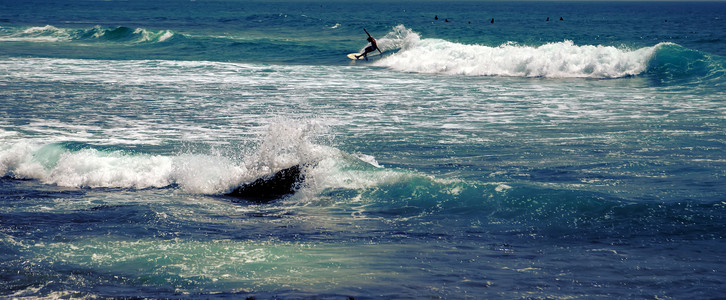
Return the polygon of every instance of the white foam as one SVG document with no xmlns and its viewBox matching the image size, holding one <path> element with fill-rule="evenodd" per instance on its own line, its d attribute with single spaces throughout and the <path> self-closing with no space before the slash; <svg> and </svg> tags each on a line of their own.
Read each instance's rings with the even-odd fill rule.
<svg viewBox="0 0 726 300">
<path fill-rule="evenodd" d="M 172 160 L 168 157 L 156 155 L 126 155 L 120 152 L 103 153 L 93 149 L 86 149 L 73 153 L 66 153 L 61 156 L 57 164 L 43 180 L 45 182 L 62 186 L 81 187 L 113 187 L 136 188 L 163 187 L 170 185 L 171 181 Z"/>
<path fill-rule="evenodd" d="M 35 168 L 40 167 L 42 170 L 42 165 L 34 166 L 26 166 L 32 158 L 32 153 L 36 147 L 34 147 L 27 143 L 21 142 L 19 143 L 2 145 L 0 149 L 0 176 L 14 175 L 16 178 L 21 179 L 35 178 L 38 176 L 33 176 L 36 172 L 29 170 L 27 171 L 23 168 Z M 26 172 L 31 174 L 27 175 L 26 176 Z"/>
<path fill-rule="evenodd" d="M 139 37 L 136 42 L 142 43 L 143 42 L 163 42 L 174 36 L 175 34 L 173 31 L 169 30 L 152 31 L 141 28 L 136 28 L 133 33 L 140 36 Z"/>
<path fill-rule="evenodd" d="M 174 32 L 173 32 L 169 30 L 165 30 L 161 32 L 161 36 L 158 39 L 159 42 L 162 42 L 167 40 L 175 35 Z"/>
<path fill-rule="evenodd" d="M 38 144 L 26 139 L 0 145 L 0 176 L 10 176 L 20 179 L 35 179 L 47 184 L 52 184 L 65 187 L 116 188 L 160 188 L 176 184 L 186 192 L 200 194 L 219 194 L 227 192 L 237 186 L 294 165 L 308 165 L 326 158 L 340 156 L 337 149 L 315 143 L 316 138 L 327 130 L 323 122 L 316 120 L 304 121 L 275 118 L 260 135 L 260 143 L 251 149 L 239 149 L 232 153 L 200 154 L 190 153 L 178 155 L 154 155 L 131 153 L 124 151 L 103 151 L 89 147 L 79 150 L 71 150 L 61 144 Z"/>
<path fill-rule="evenodd" d="M 39 27 L 31 27 L 19 32 L 4 37 L 0 37 L 0 41 L 43 42 L 50 42 L 67 41 L 71 39 L 71 35 L 68 30 L 58 28 L 50 25 Z"/>
<path fill-rule="evenodd" d="M 262 171 L 250 170 L 243 164 L 238 164 L 228 157 L 202 154 L 160 155 L 133 154 L 120 151 L 101 151 L 89 148 L 76 151 L 71 151 L 61 146 L 54 144 L 38 146 L 22 142 L 0 149 L 0 176 L 11 176 L 18 179 L 34 179 L 44 183 L 66 187 L 113 188 L 161 188 L 176 184 L 185 192 L 201 194 L 218 194 L 223 193 L 242 183 L 251 181 L 276 169 L 266 166 Z"/>
<path fill-rule="evenodd" d="M 360 153 L 358 153 L 354 154 L 354 156 L 362 161 L 367 163 L 377 168 L 383 168 L 376 160 L 374 156 Z"/>
<path fill-rule="evenodd" d="M 657 47 L 647 47 L 635 50 L 622 49 L 610 46 L 576 45 L 571 41 L 551 43 L 535 47 L 510 43 L 494 47 L 479 45 L 469 45 L 438 39 L 422 39 L 415 33 L 399 25 L 390 35 L 390 39 L 385 39 L 386 48 L 401 49 L 396 53 L 378 60 L 374 65 L 386 67 L 399 71 L 407 72 L 456 75 L 567 78 L 616 78 L 640 74 L 646 70 L 647 63 Z"/>
</svg>

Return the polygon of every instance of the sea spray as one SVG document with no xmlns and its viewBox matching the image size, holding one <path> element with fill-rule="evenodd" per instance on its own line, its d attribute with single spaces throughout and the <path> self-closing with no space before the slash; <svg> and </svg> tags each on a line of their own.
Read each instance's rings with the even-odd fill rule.
<svg viewBox="0 0 726 300">
<path fill-rule="evenodd" d="M 339 150 L 315 142 L 326 129 L 325 125 L 317 120 L 303 121 L 276 117 L 259 136 L 259 142 L 250 149 L 231 148 L 225 151 L 208 150 L 212 153 L 201 153 L 192 150 L 176 155 L 153 155 L 122 150 L 114 146 L 95 146 L 90 144 L 73 142 L 52 143 L 39 146 L 24 142 L 13 144 L 0 150 L 0 176 L 6 176 L 17 179 L 33 179 L 41 182 L 65 187 L 86 188 L 131 188 L 135 189 L 160 188 L 176 185 L 186 192 L 201 194 L 221 194 L 241 184 L 294 165 L 307 166 L 311 167 L 324 160 L 339 156 Z"/>
</svg>

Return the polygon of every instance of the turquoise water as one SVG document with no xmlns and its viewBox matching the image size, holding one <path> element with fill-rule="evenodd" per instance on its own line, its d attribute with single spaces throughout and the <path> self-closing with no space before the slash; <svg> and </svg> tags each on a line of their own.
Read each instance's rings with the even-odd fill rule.
<svg viewBox="0 0 726 300">
<path fill-rule="evenodd" d="M 128 297 L 161 298 L 672 298 L 716 298 L 723 297 L 726 219 L 725 23 L 723 2 L 400 2 L 394 3 L 197 1 L 147 1 L 0 2 L 0 296 L 15 298 L 89 298 Z M 293 195 L 262 204 L 223 195 L 236 187 L 291 165 L 301 165 L 305 179 Z M 344 56 L 366 47 L 364 27 L 376 38 L 384 53 L 367 61 L 351 61 Z"/>
</svg>

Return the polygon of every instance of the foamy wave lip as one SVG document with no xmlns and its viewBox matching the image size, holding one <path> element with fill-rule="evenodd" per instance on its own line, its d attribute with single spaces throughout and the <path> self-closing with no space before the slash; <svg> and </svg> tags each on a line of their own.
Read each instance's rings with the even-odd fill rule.
<svg viewBox="0 0 726 300">
<path fill-rule="evenodd" d="M 73 39 L 69 31 L 64 29 L 61 29 L 51 25 L 47 25 L 40 27 L 31 27 L 24 30 L 5 37 L 0 37 L 0 41 L 8 41 L 31 42 L 35 41 L 38 42 L 52 42 L 67 41 Z"/>
<path fill-rule="evenodd" d="M 640 74 L 646 70 L 648 61 L 657 47 L 647 47 L 631 51 L 610 46 L 575 45 L 572 41 L 567 41 L 546 44 L 538 47 L 522 46 L 510 43 L 494 47 L 461 44 L 438 39 L 419 39 L 418 35 L 404 28 L 396 27 L 390 35 L 397 36 L 391 43 L 402 50 L 379 60 L 374 64 L 404 72 L 459 75 L 564 78 L 616 78 Z"/>
<path fill-rule="evenodd" d="M 137 42 L 141 43 L 146 42 L 162 42 L 166 41 L 170 39 L 176 35 L 173 31 L 169 30 L 152 31 L 141 28 L 135 29 L 134 34 L 139 36 Z"/>
<path fill-rule="evenodd" d="M 91 39 L 100 40 L 104 39 L 113 41 L 117 40 L 122 41 L 127 41 L 133 43 L 144 43 L 165 42 L 179 35 L 170 30 L 149 30 L 142 28 L 131 29 L 126 27 L 104 28 L 98 25 L 88 29 L 82 29 L 60 28 L 50 25 L 40 27 L 31 27 L 4 37 L 0 37 L 0 41 L 46 42 L 65 42 L 69 41 Z"/>
</svg>

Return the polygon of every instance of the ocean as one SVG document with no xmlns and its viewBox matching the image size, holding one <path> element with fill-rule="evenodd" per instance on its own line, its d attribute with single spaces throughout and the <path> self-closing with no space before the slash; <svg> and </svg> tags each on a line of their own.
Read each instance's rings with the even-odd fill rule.
<svg viewBox="0 0 726 300">
<path fill-rule="evenodd" d="M 726 2 L 391 1 L 95 0 L 0 0 L 0 297 L 16 299 L 200 298 L 369 299 L 714 299 L 726 296 Z M 265 201 L 228 195 L 232 190 L 290 167 L 300 168 L 293 192 Z M 345 57 L 367 47 L 365 28 L 375 38 L 383 54 L 355 61 Z"/>
</svg>

